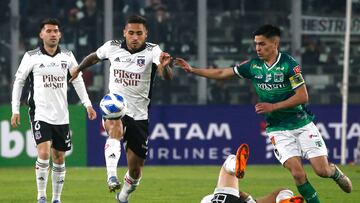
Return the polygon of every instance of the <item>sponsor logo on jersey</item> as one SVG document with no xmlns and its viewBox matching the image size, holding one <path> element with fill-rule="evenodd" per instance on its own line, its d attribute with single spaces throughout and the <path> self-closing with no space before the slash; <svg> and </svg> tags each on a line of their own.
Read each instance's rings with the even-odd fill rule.
<svg viewBox="0 0 360 203">
<path fill-rule="evenodd" d="M 138 86 L 141 78 L 141 76 L 139 73 L 135 73 L 129 72 L 123 70 L 119 70 L 115 69 L 114 72 L 115 81 L 113 82 L 121 84 L 124 86 Z"/>
<path fill-rule="evenodd" d="M 262 69 L 262 67 L 255 64 L 254 65 L 253 63 L 252 68 L 257 69 Z M 245 62 L 247 62 L 246 60 Z M 240 65 L 241 65 L 241 64 L 240 63 Z"/>
<path fill-rule="evenodd" d="M 115 61 L 116 62 L 120 62 L 120 60 L 119 57 L 115 58 L 114 62 Z"/>
<path fill-rule="evenodd" d="M 66 78 L 65 76 L 46 75 L 43 75 L 43 79 L 44 87 L 47 88 L 51 88 L 55 89 L 59 88 L 63 88 L 66 86 L 64 86 Z"/>
<path fill-rule="evenodd" d="M 266 77 L 265 82 L 269 82 L 272 78 L 272 77 L 271 73 L 267 74 L 266 73 Z"/>
<path fill-rule="evenodd" d="M 274 76 L 274 82 L 283 82 L 284 81 L 284 77 L 283 73 L 275 73 Z"/>
<path fill-rule="evenodd" d="M 44 64 L 42 64 L 38 67 L 41 68 L 45 68 Z"/>
<path fill-rule="evenodd" d="M 263 77 L 263 75 L 255 75 L 255 78 L 258 79 L 262 79 Z"/>
<path fill-rule="evenodd" d="M 295 67 L 294 66 L 293 70 L 295 74 L 297 74 L 301 73 L 301 69 L 299 65 Z"/>
<path fill-rule="evenodd" d="M 265 83 L 261 83 L 257 84 L 258 87 L 263 90 L 267 90 L 278 89 L 286 87 L 287 86 L 283 83 L 277 83 L 273 84 Z"/>
</svg>

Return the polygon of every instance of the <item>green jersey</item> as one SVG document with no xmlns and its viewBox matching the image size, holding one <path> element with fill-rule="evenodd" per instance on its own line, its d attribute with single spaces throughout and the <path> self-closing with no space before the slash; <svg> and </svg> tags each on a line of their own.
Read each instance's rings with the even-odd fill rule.
<svg viewBox="0 0 360 203">
<path fill-rule="evenodd" d="M 305 84 L 305 82 L 301 74 L 301 68 L 294 58 L 285 53 L 279 52 L 276 62 L 270 67 L 260 58 L 255 58 L 235 66 L 233 71 L 240 77 L 252 80 L 253 84 L 261 102 L 276 103 L 287 99 L 295 94 L 295 89 Z M 299 128 L 313 121 L 314 116 L 307 110 L 303 104 L 288 108 L 275 111 L 265 114 L 266 122 L 267 123 L 266 130 L 268 132 L 282 130 L 290 130 Z"/>
</svg>

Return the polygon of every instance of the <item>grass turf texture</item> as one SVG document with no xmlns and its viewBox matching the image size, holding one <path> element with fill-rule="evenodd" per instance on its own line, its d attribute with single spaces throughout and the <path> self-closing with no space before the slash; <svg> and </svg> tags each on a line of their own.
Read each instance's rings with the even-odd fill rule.
<svg viewBox="0 0 360 203">
<path fill-rule="evenodd" d="M 130 198 L 130 203 L 169 203 L 200 202 L 201 198 L 207 194 L 212 193 L 216 184 L 220 166 L 145 166 L 143 176 L 144 176 L 138 189 Z M 62 203 L 77 203 L 81 202 L 94 203 L 106 203 L 116 202 L 114 198 L 114 193 L 108 193 L 105 177 L 105 168 L 74 168 L 68 167 L 67 172 L 66 179 L 62 197 Z M 240 189 L 251 193 L 253 197 L 259 197 L 268 193 L 278 187 L 287 187 L 298 194 L 289 172 L 285 169 L 278 165 L 249 165 L 244 179 L 240 182 Z M 36 189 L 34 171 L 33 167 L 25 168 L 0 168 L 0 203 L 25 203 L 36 202 Z M 311 184 L 316 188 L 322 202 L 331 203 L 341 203 L 358 202 L 360 198 L 360 166 L 342 166 L 341 169 L 352 179 L 354 189 L 351 194 L 347 194 L 341 191 L 339 187 L 330 179 L 320 178 L 313 173 L 310 166 L 305 166 L 306 170 L 308 174 Z M 51 177 L 49 177 L 47 192 L 49 200 L 51 197 Z M 125 172 L 126 168 L 119 168 L 118 173 L 121 178 Z"/>
</svg>

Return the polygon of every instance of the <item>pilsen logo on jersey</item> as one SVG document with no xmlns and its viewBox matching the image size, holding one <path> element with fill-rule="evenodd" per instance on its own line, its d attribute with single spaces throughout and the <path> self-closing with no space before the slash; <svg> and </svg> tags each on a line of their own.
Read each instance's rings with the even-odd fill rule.
<svg viewBox="0 0 360 203">
<path fill-rule="evenodd" d="M 43 75 L 43 79 L 44 87 L 47 88 L 57 89 L 58 88 L 64 88 L 64 86 L 66 78 L 65 76 L 61 76 L 47 75 Z"/>
<path fill-rule="evenodd" d="M 117 83 L 121 84 L 126 87 L 127 86 L 138 86 L 139 83 L 141 78 L 141 75 L 137 73 L 128 72 L 123 70 L 116 70 L 115 68 L 114 72 L 114 76 L 115 78 L 114 82 Z"/>
<path fill-rule="evenodd" d="M 144 67 L 145 65 L 145 56 L 138 56 L 137 59 L 137 65 L 140 67 Z"/>
</svg>

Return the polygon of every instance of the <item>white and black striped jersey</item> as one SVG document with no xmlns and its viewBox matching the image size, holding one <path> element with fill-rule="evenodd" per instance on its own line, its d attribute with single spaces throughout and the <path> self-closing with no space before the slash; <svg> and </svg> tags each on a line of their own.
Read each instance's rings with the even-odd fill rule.
<svg viewBox="0 0 360 203">
<path fill-rule="evenodd" d="M 162 51 L 158 45 L 146 42 L 137 52 L 131 53 L 127 48 L 125 41 L 113 40 L 107 42 L 99 48 L 97 49 L 96 53 L 99 59 L 109 59 L 110 63 L 109 89 L 110 93 L 116 93 L 124 96 L 127 101 L 128 109 L 127 115 L 132 117 L 136 120 L 144 120 L 148 119 L 148 107 L 150 103 L 152 85 L 154 80 L 157 67 L 160 63 L 160 55 Z"/>
<path fill-rule="evenodd" d="M 62 48 L 58 47 L 54 56 L 50 56 L 42 46 L 39 48 L 26 52 L 23 57 L 15 76 L 15 78 L 12 95 L 12 113 L 19 113 L 21 93 L 26 80 L 28 78 L 30 82 L 30 91 L 28 100 L 29 106 L 29 114 L 32 121 L 43 121 L 51 124 L 58 125 L 69 124 L 69 118 L 67 96 L 67 91 L 68 87 L 67 83 L 69 74 L 69 69 L 78 65 L 72 52 Z M 72 82 L 75 89 L 81 101 L 86 107 L 91 105 L 82 77 L 80 76 Z"/>
</svg>

